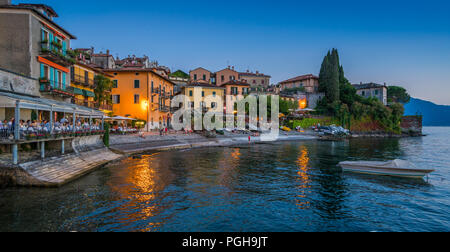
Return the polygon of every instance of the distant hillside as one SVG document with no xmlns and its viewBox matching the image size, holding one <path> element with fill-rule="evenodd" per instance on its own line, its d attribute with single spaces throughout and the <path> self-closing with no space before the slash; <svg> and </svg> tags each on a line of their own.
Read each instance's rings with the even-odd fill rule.
<svg viewBox="0 0 450 252">
<path fill-rule="evenodd" d="M 412 98 L 411 99 L 410 103 L 405 105 L 405 115 L 414 115 L 418 114 L 424 116 L 424 120 L 423 122 L 424 126 L 450 126 L 450 106 L 438 105 L 428 101 Z"/>
</svg>

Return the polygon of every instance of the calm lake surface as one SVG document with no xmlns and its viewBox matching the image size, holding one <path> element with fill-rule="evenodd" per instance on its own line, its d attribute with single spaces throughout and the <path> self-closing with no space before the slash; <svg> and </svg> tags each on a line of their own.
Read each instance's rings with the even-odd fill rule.
<svg viewBox="0 0 450 252">
<path fill-rule="evenodd" d="M 216 148 L 157 153 L 129 159 L 109 165 L 59 189 L 11 188 L 0 190 L 0 231 L 261 231 L 450 231 L 450 128 L 425 128 L 424 132 L 429 135 L 423 138 L 376 140 L 355 140 L 340 143 L 311 141 L 278 143 L 237 148 Z M 337 164 L 345 160 L 383 160 L 396 158 L 408 160 L 419 166 L 437 169 L 427 180 L 405 179 L 343 173 Z"/>
</svg>

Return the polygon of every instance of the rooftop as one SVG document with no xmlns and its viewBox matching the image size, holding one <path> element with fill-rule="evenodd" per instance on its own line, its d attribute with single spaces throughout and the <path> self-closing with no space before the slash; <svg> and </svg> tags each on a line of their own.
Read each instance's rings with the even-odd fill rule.
<svg viewBox="0 0 450 252">
<path fill-rule="evenodd" d="M 280 82 L 280 84 L 285 84 L 287 83 L 299 81 L 311 79 L 317 79 L 317 80 L 320 78 L 312 74 L 306 74 L 308 75 L 304 75 L 298 76 L 294 78 L 293 78 Z"/>
</svg>

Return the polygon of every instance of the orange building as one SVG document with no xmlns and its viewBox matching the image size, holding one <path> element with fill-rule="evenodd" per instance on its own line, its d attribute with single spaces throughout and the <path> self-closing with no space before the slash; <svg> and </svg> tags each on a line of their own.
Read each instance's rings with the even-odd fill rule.
<svg viewBox="0 0 450 252">
<path fill-rule="evenodd" d="M 170 126 L 171 115 L 170 104 L 173 95 L 174 83 L 150 69 L 140 68 L 124 68 L 122 69 L 117 69 L 105 70 L 113 75 L 113 87 L 112 91 L 113 109 L 113 114 L 117 116 L 122 116 L 129 117 L 147 122 L 147 130 L 162 128 Z"/>
</svg>

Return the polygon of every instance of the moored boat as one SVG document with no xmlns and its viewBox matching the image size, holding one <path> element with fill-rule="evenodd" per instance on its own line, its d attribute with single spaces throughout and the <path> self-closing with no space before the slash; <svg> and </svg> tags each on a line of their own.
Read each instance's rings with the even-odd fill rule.
<svg viewBox="0 0 450 252">
<path fill-rule="evenodd" d="M 422 178 L 431 173 L 435 171 L 432 169 L 417 168 L 411 163 L 407 161 L 397 159 L 392 161 L 387 162 L 371 161 L 359 161 L 353 162 L 349 161 L 338 163 L 343 169 L 345 171 L 367 174 L 375 175 L 392 176 L 401 177 L 418 178 Z"/>
</svg>

